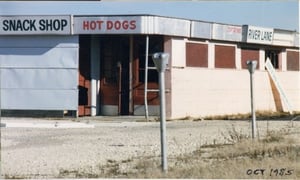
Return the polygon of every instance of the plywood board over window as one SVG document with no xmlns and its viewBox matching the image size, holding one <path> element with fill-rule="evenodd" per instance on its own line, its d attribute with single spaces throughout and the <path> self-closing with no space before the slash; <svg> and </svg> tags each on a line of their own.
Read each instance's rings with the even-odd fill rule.
<svg viewBox="0 0 300 180">
<path fill-rule="evenodd" d="M 219 45 L 215 45 L 215 67 L 218 68 L 235 68 L 235 47 L 233 46 L 227 46 Z"/>
<path fill-rule="evenodd" d="M 299 51 L 287 51 L 287 70 L 290 71 L 299 71 L 300 69 L 300 65 L 298 64 L 300 64 L 299 60 L 300 62 L 299 55 Z"/>
<path fill-rule="evenodd" d="M 191 67 L 208 67 L 208 46 L 207 44 L 191 43 L 186 43 L 186 66 Z"/>
<path fill-rule="evenodd" d="M 258 64 L 257 65 L 257 69 L 259 69 L 259 49 L 254 49 L 242 48 L 241 51 L 241 64 L 243 69 L 247 69 L 247 64 L 245 63 L 249 60 L 256 60 Z"/>
</svg>

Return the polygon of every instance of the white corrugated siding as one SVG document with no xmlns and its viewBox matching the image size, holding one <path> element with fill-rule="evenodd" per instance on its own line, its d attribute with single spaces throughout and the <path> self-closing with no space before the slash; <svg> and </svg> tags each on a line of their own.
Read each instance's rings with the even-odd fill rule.
<svg viewBox="0 0 300 180">
<path fill-rule="evenodd" d="M 78 104 L 78 92 L 77 88 L 78 80 L 78 36 L 0 36 L 0 56 L 1 78 L 1 109 L 25 110 L 29 109 L 34 110 L 77 110 Z"/>
</svg>

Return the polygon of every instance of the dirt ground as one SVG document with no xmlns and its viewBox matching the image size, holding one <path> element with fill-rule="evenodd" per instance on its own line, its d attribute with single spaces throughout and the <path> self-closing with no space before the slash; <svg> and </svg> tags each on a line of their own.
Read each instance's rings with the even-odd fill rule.
<svg viewBox="0 0 300 180">
<path fill-rule="evenodd" d="M 125 162 L 129 159 L 135 158 L 160 157 L 160 126 L 159 122 L 137 122 L 138 118 L 131 121 L 124 121 L 111 119 L 105 121 L 90 119 L 79 120 L 83 123 L 94 124 L 95 128 L 17 128 L 1 127 L 1 177 L 42 178 L 54 178 L 61 177 L 62 172 L 83 171 L 91 173 L 98 173 L 99 167 L 111 162 Z M 185 121 L 173 121 L 167 122 L 167 153 L 169 159 L 197 150 L 200 146 L 207 145 L 228 143 L 228 137 L 230 132 L 233 128 L 238 132 L 246 136 L 251 136 L 251 122 L 247 120 L 211 120 L 197 121 L 187 120 Z M 266 120 L 257 122 L 258 130 L 258 136 L 263 136 L 268 131 L 278 131 L 284 129 L 288 131 L 300 132 L 300 121 L 278 120 Z M 19 121 L 23 122 L 30 121 L 27 119 L 5 119 L 1 122 Z M 47 120 L 48 123 L 59 123 L 59 120 Z M 39 123 L 39 119 L 30 119 L 31 122 Z M 294 132 L 295 137 L 300 135 Z M 68 121 L 71 123 L 77 123 L 73 121 Z"/>
</svg>

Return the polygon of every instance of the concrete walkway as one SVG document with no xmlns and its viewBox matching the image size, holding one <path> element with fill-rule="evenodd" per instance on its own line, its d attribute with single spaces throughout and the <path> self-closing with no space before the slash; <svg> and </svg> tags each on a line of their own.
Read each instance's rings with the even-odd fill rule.
<svg viewBox="0 0 300 180">
<path fill-rule="evenodd" d="M 157 120 L 157 117 L 150 117 L 147 121 L 144 116 L 96 116 L 94 117 L 85 117 L 71 118 L 67 117 L 63 118 L 31 118 L 9 117 L 1 117 L 1 127 L 4 128 L 59 128 L 94 128 L 97 124 L 102 123 L 106 123 L 111 122 L 111 123 L 134 122 L 152 122 Z"/>
<path fill-rule="evenodd" d="M 93 128 L 96 126 L 95 125 L 84 122 L 78 122 L 70 120 L 50 120 L 34 118 L 1 118 L 1 127 L 10 128 Z"/>
</svg>

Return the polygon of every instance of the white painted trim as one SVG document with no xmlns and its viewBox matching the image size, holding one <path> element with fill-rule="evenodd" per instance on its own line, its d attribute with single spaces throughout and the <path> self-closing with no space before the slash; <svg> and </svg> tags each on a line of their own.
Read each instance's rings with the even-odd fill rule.
<svg viewBox="0 0 300 180">
<path fill-rule="evenodd" d="M 185 37 L 185 43 L 189 43 L 202 44 L 209 44 L 209 42 L 207 41 L 200 41 L 202 40 L 196 41 L 197 40 L 187 39 Z"/>
<path fill-rule="evenodd" d="M 280 53 L 281 57 L 282 71 L 287 71 L 287 51 L 283 49 Z"/>
<path fill-rule="evenodd" d="M 185 38 L 176 38 L 172 37 L 171 42 L 171 49 L 172 55 L 171 53 L 172 61 L 172 68 L 177 68 L 177 67 L 181 68 L 185 68 L 186 66 L 186 45 L 187 39 Z"/>
<path fill-rule="evenodd" d="M 215 43 L 209 42 L 208 45 L 208 68 L 210 69 L 214 69 L 215 67 Z"/>
<path fill-rule="evenodd" d="M 96 36 L 91 36 L 91 50 L 90 48 L 91 56 L 91 67 L 90 65 L 91 71 L 91 116 L 96 116 L 99 112 L 99 99 L 100 81 L 100 47 L 99 38 Z"/>
<path fill-rule="evenodd" d="M 265 49 L 259 49 L 259 70 L 264 71 L 265 69 Z"/>
<path fill-rule="evenodd" d="M 240 47 L 236 47 L 236 51 L 235 60 L 236 69 L 241 70 L 242 69 L 242 65 L 241 60 L 242 62 L 241 52 L 241 48 Z"/>
</svg>

